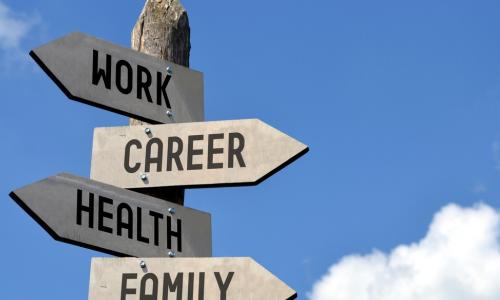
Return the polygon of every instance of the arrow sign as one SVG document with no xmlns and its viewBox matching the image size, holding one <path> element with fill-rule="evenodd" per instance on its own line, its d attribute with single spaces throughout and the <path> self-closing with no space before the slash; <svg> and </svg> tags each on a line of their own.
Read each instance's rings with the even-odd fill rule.
<svg viewBox="0 0 500 300">
<path fill-rule="evenodd" d="M 158 199 L 68 174 L 59 174 L 11 192 L 10 196 L 56 240 L 119 256 L 136 256 L 163 257 L 173 255 L 189 257 L 196 256 L 211 256 L 211 218 L 209 214 L 184 207 Z"/>
<path fill-rule="evenodd" d="M 188 123 L 148 126 L 133 126 L 102 128 L 95 128 L 91 170 L 91 178 L 117 186 L 134 189 L 173 186 L 187 186 L 191 187 L 204 186 L 250 185 L 259 183 L 308 151 L 308 147 L 283 133 L 256 119 L 244 120 Z"/>
<path fill-rule="evenodd" d="M 70 99 L 108 110 L 151 123 L 191 122 L 204 120 L 203 85 L 203 77 L 202 73 L 126 48 L 115 45 L 81 33 L 73 33 L 31 51 L 30 55 L 47 74 Z"/>
<path fill-rule="evenodd" d="M 140 259 L 134 258 L 93 258 L 91 269 L 89 300 L 125 299 L 130 300 L 148 299 L 152 300 L 173 299 L 224 300 L 228 299 L 249 300 L 261 299 L 270 300 L 291 300 L 297 297 L 297 293 L 260 265 L 250 258 L 177 258 L 173 259 L 157 258 Z"/>
</svg>

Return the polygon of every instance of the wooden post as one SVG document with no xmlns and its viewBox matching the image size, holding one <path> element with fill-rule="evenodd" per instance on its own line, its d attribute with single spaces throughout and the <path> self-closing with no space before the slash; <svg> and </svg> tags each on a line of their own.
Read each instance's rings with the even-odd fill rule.
<svg viewBox="0 0 500 300">
<path fill-rule="evenodd" d="M 146 0 L 145 5 L 132 32 L 131 44 L 133 49 L 184 66 L 189 67 L 190 43 L 190 30 L 187 12 L 182 5 L 179 0 Z M 153 188 L 144 190 L 142 188 L 139 192 L 152 196 L 183 205 L 184 203 L 184 189 L 180 188 Z M 130 119 L 130 125 L 141 125 L 146 123 L 134 119 Z"/>
</svg>

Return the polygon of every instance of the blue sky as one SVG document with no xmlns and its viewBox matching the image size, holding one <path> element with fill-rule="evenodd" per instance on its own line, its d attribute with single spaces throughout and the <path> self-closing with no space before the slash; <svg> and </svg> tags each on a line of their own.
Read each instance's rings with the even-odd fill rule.
<svg viewBox="0 0 500 300">
<path fill-rule="evenodd" d="M 498 1 L 350 1 L 310 0 L 200 1 L 184 0 L 192 28 L 191 67 L 205 73 L 206 120 L 258 118 L 309 145 L 310 153 L 256 187 L 188 190 L 185 205 L 212 213 L 214 256 L 251 256 L 299 292 L 299 299 L 308 299 L 307 295 L 333 264 L 352 254 L 369 255 L 375 248 L 386 254 L 398 246 L 420 241 L 426 234 L 435 214 L 450 203 L 477 213 L 482 211 L 474 204 L 481 202 L 494 210 L 500 206 L 500 51 Z M 7 196 L 11 190 L 62 171 L 89 177 L 93 127 L 127 125 L 127 118 L 69 100 L 29 58 L 28 50 L 73 31 L 80 31 L 129 47 L 131 30 L 143 6 L 143 1 L 22 1 L 2 0 L 0 8 L 0 85 L 2 96 L 0 136 L 3 140 L 0 155 L 4 171 L 0 188 L 0 234 L 3 238 L 0 252 L 5 270 L 0 276 L 4 299 L 87 299 L 90 258 L 103 254 L 54 241 Z M 329 295 L 322 299 L 338 299 Z"/>
</svg>

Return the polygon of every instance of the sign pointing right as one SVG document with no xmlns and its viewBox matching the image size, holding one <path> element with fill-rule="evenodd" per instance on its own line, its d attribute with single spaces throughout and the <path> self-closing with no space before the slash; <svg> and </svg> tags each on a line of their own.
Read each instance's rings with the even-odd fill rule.
<svg viewBox="0 0 500 300">
<path fill-rule="evenodd" d="M 250 258 L 176 258 L 172 259 L 154 258 L 92 258 L 89 300 L 125 299 L 130 300 L 140 299 L 157 300 L 165 299 L 232 300 L 291 300 L 297 297 L 296 292 L 260 265 Z"/>
<path fill-rule="evenodd" d="M 186 123 L 162 125 L 98 128 L 94 129 L 94 141 L 92 157 L 91 174 L 92 179 L 124 188 L 134 189 L 173 186 L 184 186 L 188 187 L 250 185 L 258 184 L 307 152 L 307 146 L 257 119 Z"/>
</svg>

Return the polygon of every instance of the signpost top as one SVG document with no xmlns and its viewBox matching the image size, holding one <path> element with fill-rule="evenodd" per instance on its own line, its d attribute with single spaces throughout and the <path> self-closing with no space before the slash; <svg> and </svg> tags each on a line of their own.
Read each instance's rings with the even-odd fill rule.
<svg viewBox="0 0 500 300">
<path fill-rule="evenodd" d="M 76 32 L 42 46 L 31 51 L 30 55 L 65 94 L 68 98 L 154 124 L 163 123 L 204 121 L 203 74 L 179 65 L 127 48 L 121 47 L 85 34 Z"/>
</svg>

